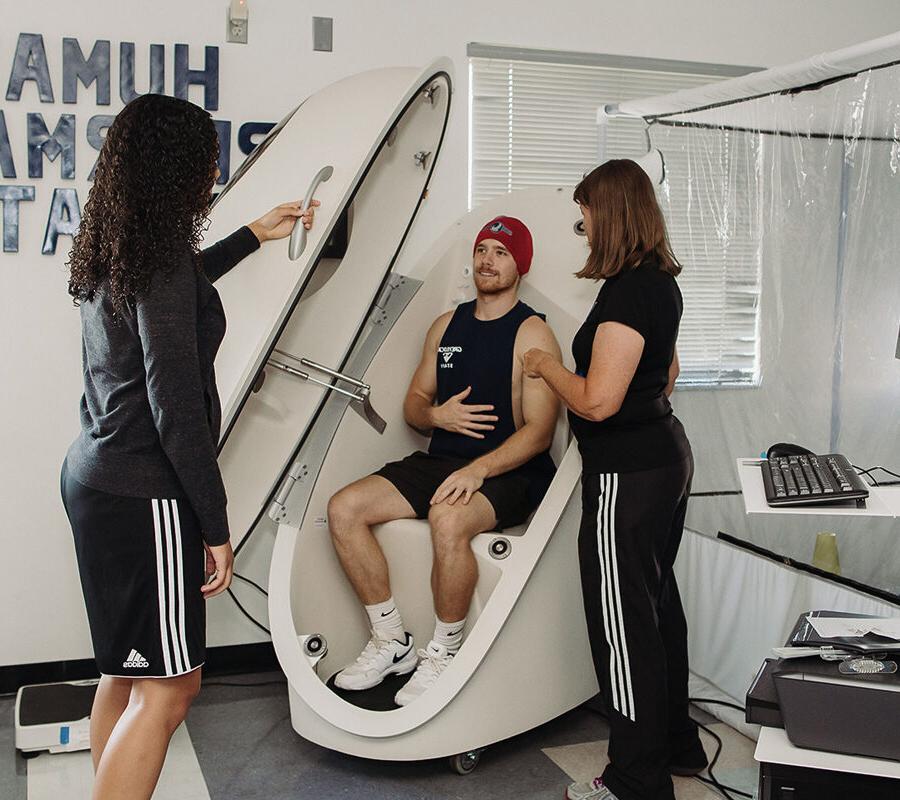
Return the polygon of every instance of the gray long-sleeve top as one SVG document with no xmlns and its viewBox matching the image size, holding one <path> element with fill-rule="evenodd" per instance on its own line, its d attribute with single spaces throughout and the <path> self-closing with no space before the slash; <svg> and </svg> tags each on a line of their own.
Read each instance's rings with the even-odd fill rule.
<svg viewBox="0 0 900 800">
<path fill-rule="evenodd" d="M 197 271 L 187 250 L 182 263 L 167 274 L 155 272 L 149 290 L 115 318 L 110 297 L 101 284 L 92 300 L 80 304 L 84 385 L 81 407 L 81 433 L 66 453 L 71 476 L 84 485 L 115 495 L 154 498 L 186 498 L 198 517 L 205 542 L 213 546 L 229 540 L 225 490 L 216 459 L 222 413 L 212 364 L 225 333 L 225 314 L 213 282 L 259 246 L 258 238 L 245 226 L 201 253 L 203 273 Z"/>
</svg>

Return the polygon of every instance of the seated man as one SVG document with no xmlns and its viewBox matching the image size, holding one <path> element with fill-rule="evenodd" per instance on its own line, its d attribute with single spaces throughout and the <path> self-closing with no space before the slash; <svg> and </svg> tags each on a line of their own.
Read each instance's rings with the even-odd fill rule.
<svg viewBox="0 0 900 800">
<path fill-rule="evenodd" d="M 517 299 L 520 277 L 528 272 L 533 255 L 529 229 L 518 219 L 500 216 L 483 227 L 475 241 L 473 263 L 477 299 L 440 316 L 427 332 L 422 359 L 411 381 L 404 404 L 404 418 L 414 429 L 433 432 L 428 453 L 418 452 L 344 488 L 331 498 L 327 515 L 335 547 L 346 574 L 369 615 L 374 634 L 359 658 L 335 677 L 338 688 L 362 691 L 378 684 L 388 675 L 416 672 L 395 697 L 397 705 L 406 705 L 431 686 L 459 649 L 479 570 L 469 542 L 477 533 L 520 524 L 535 510 L 551 482 L 555 467 L 548 453 L 557 420 L 558 403 L 544 381 L 523 380 L 522 356 L 532 346 L 559 354 L 558 343 L 542 316 Z M 429 519 L 435 552 L 431 577 L 437 622 L 431 642 L 417 653 L 392 597 L 387 562 L 370 526 L 401 518 Z"/>
</svg>

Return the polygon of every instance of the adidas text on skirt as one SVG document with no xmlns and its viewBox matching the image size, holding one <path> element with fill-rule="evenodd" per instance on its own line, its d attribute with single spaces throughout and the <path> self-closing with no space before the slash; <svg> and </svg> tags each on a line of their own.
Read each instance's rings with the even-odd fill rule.
<svg viewBox="0 0 900 800">
<path fill-rule="evenodd" d="M 127 678 L 162 678 L 185 674 L 201 666 L 205 658 L 205 601 L 200 590 L 205 580 L 205 553 L 197 519 L 187 500 L 170 498 L 152 499 L 114 495 L 90 488 L 74 480 L 62 465 L 61 492 L 74 537 L 77 560 L 97 665 L 101 674 Z"/>
</svg>

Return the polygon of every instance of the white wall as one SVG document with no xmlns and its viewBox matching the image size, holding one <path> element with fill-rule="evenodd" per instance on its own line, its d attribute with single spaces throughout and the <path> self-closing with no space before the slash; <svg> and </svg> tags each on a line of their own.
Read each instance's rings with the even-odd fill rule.
<svg viewBox="0 0 900 800">
<path fill-rule="evenodd" d="M 0 665 L 89 657 L 91 653 L 69 532 L 58 498 L 57 478 L 60 461 L 76 430 L 80 377 L 78 321 L 65 292 L 64 260 L 70 243 L 63 237 L 55 257 L 39 255 L 52 188 L 74 184 L 84 204 L 88 187 L 86 177 L 93 154 L 84 141 L 84 127 L 92 114 L 117 112 L 118 41 L 133 41 L 137 44 L 138 86 L 145 85 L 148 44 L 167 44 L 167 90 L 171 91 L 172 47 L 176 42 L 190 43 L 195 67 L 206 44 L 220 46 L 220 108 L 214 116 L 236 122 L 277 119 L 303 97 L 338 78 L 364 69 L 397 64 L 421 65 L 445 54 L 456 63 L 456 98 L 443 154 L 406 253 L 419 252 L 466 208 L 467 82 L 466 44 L 470 41 L 629 55 L 768 66 L 877 36 L 900 26 L 900 7 L 889 0 L 859 0 L 851 11 L 837 0 L 785 3 L 768 0 L 753 3 L 649 0 L 628 3 L 569 0 L 548 6 L 500 0 L 492 3 L 458 0 L 454 4 L 389 0 L 375 3 L 278 0 L 251 0 L 250 45 L 228 45 L 223 42 L 225 0 L 174 1 L 84 0 L 80 3 L 46 0 L 42 3 L 5 3 L 0 41 L 0 80 L 5 80 L 19 32 L 42 33 L 48 53 L 57 103 L 40 104 L 33 85 L 28 85 L 20 103 L 3 102 L 20 178 L 0 182 L 36 185 L 36 201 L 22 204 L 19 254 L 0 254 L 0 340 L 2 344 L 0 414 Z M 59 162 L 46 163 L 43 180 L 27 180 L 24 122 L 26 112 L 41 111 L 51 126 L 62 112 L 77 114 L 78 168 L 76 181 L 60 181 Z M 113 41 L 113 106 L 95 107 L 93 90 L 80 89 L 78 105 L 64 106 L 61 102 L 61 39 L 75 36 L 86 50 L 99 38 Z M 210 644 L 229 644 L 257 640 L 256 631 L 222 598 L 211 606 Z M 335 51 L 329 54 L 311 52 L 311 15 L 335 18 Z M 270 541 L 261 535 L 249 548 L 241 569 L 263 580 Z M 285 198 L 272 196 L 247 209 L 248 219 Z M 265 608 L 238 586 L 251 607 L 261 615 Z M 240 160 L 233 141 L 233 167 Z"/>
</svg>

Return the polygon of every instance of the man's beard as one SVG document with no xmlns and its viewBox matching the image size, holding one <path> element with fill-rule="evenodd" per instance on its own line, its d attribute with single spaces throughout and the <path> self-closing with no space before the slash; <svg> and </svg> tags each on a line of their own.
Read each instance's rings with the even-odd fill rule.
<svg viewBox="0 0 900 800">
<path fill-rule="evenodd" d="M 488 295 L 499 294 L 506 291 L 515 286 L 516 282 L 516 276 L 505 282 L 501 280 L 499 276 L 493 277 L 484 277 L 475 272 L 474 277 L 474 281 L 476 289 L 483 294 Z"/>
</svg>

